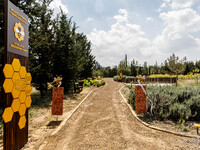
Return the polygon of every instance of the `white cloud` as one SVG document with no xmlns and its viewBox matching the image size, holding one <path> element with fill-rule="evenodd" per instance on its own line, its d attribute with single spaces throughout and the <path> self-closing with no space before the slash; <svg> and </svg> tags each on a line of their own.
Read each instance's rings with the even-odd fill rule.
<svg viewBox="0 0 200 150">
<path fill-rule="evenodd" d="M 49 5 L 50 9 L 53 9 L 54 11 L 53 15 L 54 13 L 54 17 L 56 17 L 56 15 L 60 13 L 60 7 L 62 9 L 64 13 L 68 13 L 68 9 L 67 6 L 62 3 L 61 0 L 54 0 L 50 3 L 50 7 Z"/>
<path fill-rule="evenodd" d="M 125 9 L 120 9 L 119 12 L 120 14 L 113 17 L 113 18 L 117 20 L 117 22 L 127 22 L 128 20 L 128 11 Z"/>
<path fill-rule="evenodd" d="M 182 8 L 182 9 L 167 11 L 169 12 L 162 12 L 159 16 L 164 24 L 164 27 L 162 32 L 152 40 L 151 40 L 146 37 L 146 33 L 142 30 L 140 25 L 129 22 L 128 18 L 128 14 L 127 10 L 119 10 L 119 13 L 113 17 L 117 21 L 111 25 L 110 30 L 107 31 L 94 29 L 88 36 L 89 39 L 92 43 L 92 52 L 96 57 L 100 64 L 104 66 L 108 66 L 118 65 L 120 60 L 124 59 L 125 54 L 128 54 L 128 58 L 135 59 L 142 63 L 146 61 L 150 64 L 154 64 L 157 60 L 159 64 L 165 60 L 173 53 L 181 57 L 187 56 L 187 58 L 194 60 L 198 58 L 200 43 L 200 38 L 193 36 L 198 32 L 200 32 L 200 28 L 199 24 L 200 20 L 200 15 L 194 10 L 190 8 Z M 151 22 L 152 18 L 151 17 L 147 17 L 146 20 Z M 174 1 L 172 0 L 165 0 L 165 3 Z"/>
<path fill-rule="evenodd" d="M 199 1 L 200 0 L 164 0 L 164 2 L 168 3 L 169 6 L 173 9 L 178 9 L 189 8 L 195 3 Z"/>
<path fill-rule="evenodd" d="M 146 21 L 153 22 L 153 18 L 149 17 L 148 18 L 147 16 Z"/>
<path fill-rule="evenodd" d="M 94 20 L 94 18 L 90 17 L 88 17 L 86 21 L 89 22 L 93 22 Z"/>
<path fill-rule="evenodd" d="M 184 9 L 176 11 L 170 11 L 166 13 L 162 13 L 161 12 L 160 17 L 168 27 L 168 28 L 172 28 L 170 29 L 177 32 L 187 32 L 187 33 L 191 32 L 195 32 L 200 30 L 199 21 L 200 23 L 200 16 L 197 12 L 192 9 L 188 8 Z"/>
</svg>

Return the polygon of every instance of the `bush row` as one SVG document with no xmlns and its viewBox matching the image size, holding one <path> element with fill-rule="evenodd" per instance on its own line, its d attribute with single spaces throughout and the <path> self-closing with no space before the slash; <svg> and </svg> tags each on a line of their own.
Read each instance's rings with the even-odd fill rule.
<svg viewBox="0 0 200 150">
<path fill-rule="evenodd" d="M 180 120 L 191 120 L 200 121 L 200 87 L 196 88 L 188 87 L 180 88 L 182 87 L 168 86 L 147 86 L 147 99 L 151 100 L 153 103 L 153 118 L 156 119 L 162 120 L 166 119 L 170 119 L 175 121 Z M 135 109 L 135 89 L 133 86 L 130 90 L 128 102 L 132 105 L 133 109 Z M 151 105 L 150 101 L 147 100 L 148 112 L 150 111 L 150 107 Z"/>
<path fill-rule="evenodd" d="M 91 85 L 99 87 L 105 85 L 105 81 L 102 79 L 97 79 L 99 80 L 93 79 L 92 81 L 92 78 L 87 78 L 89 79 L 84 79 L 84 83 L 83 86 L 86 87 L 93 86 Z"/>
</svg>

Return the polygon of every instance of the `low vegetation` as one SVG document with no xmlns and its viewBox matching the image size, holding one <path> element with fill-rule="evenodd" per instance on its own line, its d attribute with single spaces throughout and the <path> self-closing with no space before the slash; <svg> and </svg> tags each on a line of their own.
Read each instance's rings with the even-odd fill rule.
<svg viewBox="0 0 200 150">
<path fill-rule="evenodd" d="M 151 116 L 150 113 L 145 114 L 152 118 L 152 119 L 159 120 L 171 120 L 175 121 L 180 124 L 184 124 L 187 121 L 192 121 L 199 122 L 200 120 L 200 87 L 196 88 L 192 87 L 185 87 L 165 86 L 147 86 L 147 99 L 151 100 L 153 102 L 153 106 L 152 113 L 153 111 L 153 116 Z M 128 101 L 135 110 L 135 87 L 130 88 L 130 86 L 129 85 L 130 91 Z M 148 106 L 148 112 L 150 112 L 150 108 L 151 104 L 148 100 L 147 104 Z"/>
<path fill-rule="evenodd" d="M 93 78 L 84 79 L 84 85 L 83 83 L 84 87 L 95 86 L 99 87 L 105 85 L 105 81 L 99 77 L 97 78 L 91 79 Z"/>
</svg>

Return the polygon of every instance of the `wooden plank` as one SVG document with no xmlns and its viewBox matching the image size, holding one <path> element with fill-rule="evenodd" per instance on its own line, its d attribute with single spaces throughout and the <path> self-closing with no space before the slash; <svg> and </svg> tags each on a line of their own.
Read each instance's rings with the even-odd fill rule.
<svg viewBox="0 0 200 150">
<path fill-rule="evenodd" d="M 12 121 L 7 123 L 4 123 L 4 137 L 3 135 L 4 141 L 4 150 L 17 150 L 22 148 L 28 141 L 28 108 L 25 115 L 27 120 L 26 125 L 23 129 L 20 129 L 18 126 L 19 119 L 20 117 L 18 112 L 16 112 L 14 113 Z M 28 60 L 30 60 L 26 57 L 11 53 L 8 52 L 7 55 L 7 62 L 5 63 L 11 64 L 14 57 L 20 60 L 21 66 L 25 66 L 27 69 L 28 72 Z M 13 99 L 11 93 L 7 93 L 9 94 L 4 94 L 4 108 L 10 107 L 12 103 Z"/>
<path fill-rule="evenodd" d="M 194 127 L 200 127 L 200 124 L 194 123 Z"/>
</svg>

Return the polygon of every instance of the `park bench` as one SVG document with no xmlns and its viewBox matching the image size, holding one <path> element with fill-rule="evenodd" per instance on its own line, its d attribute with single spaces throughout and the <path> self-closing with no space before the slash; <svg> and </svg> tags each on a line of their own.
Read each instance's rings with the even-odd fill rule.
<svg viewBox="0 0 200 150">
<path fill-rule="evenodd" d="M 83 85 L 84 81 L 80 80 L 79 81 L 74 83 L 74 88 L 75 94 L 78 90 L 78 92 L 82 91 L 83 87 Z"/>
<path fill-rule="evenodd" d="M 194 123 L 194 127 L 197 127 L 197 135 L 200 135 L 199 132 L 199 130 L 200 124 Z"/>
</svg>

